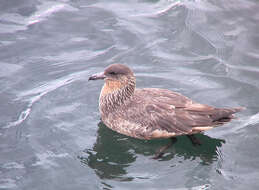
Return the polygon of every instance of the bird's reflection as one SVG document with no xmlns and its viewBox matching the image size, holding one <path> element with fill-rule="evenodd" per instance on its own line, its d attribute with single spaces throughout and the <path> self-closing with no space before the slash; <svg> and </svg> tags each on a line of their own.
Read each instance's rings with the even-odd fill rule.
<svg viewBox="0 0 259 190">
<path fill-rule="evenodd" d="M 94 170 L 98 176 L 102 179 L 116 179 L 124 181 L 128 181 L 132 180 L 132 177 L 126 177 L 127 175 L 126 168 L 131 165 L 131 163 L 135 162 L 138 155 L 144 155 L 145 157 L 149 157 L 151 161 L 157 150 L 169 142 L 169 139 L 153 140 L 149 141 L 141 140 L 136 139 L 119 134 L 109 129 L 101 122 L 97 125 L 99 126 L 97 140 L 92 149 L 86 149 L 79 157 L 82 163 L 86 164 Z M 183 136 L 177 137 L 178 141 L 170 148 L 169 148 L 167 152 L 159 161 L 163 161 L 170 160 L 176 156 L 181 157 L 185 160 L 195 160 L 196 158 L 200 158 L 202 164 L 210 164 L 218 159 L 222 159 L 219 149 L 225 141 L 219 139 L 211 138 L 203 134 L 199 134 L 195 136 L 202 142 L 202 146 L 193 146 L 187 137 Z"/>
</svg>

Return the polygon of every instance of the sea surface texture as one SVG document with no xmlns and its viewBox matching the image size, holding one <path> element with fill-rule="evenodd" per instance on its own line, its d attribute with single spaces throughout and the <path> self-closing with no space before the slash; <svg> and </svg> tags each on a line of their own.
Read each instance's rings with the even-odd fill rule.
<svg viewBox="0 0 259 190">
<path fill-rule="evenodd" d="M 254 0 L 53 0 L 0 0 L 0 190 L 131 190 L 135 189 L 148 190 L 254 190 L 259 189 L 259 2 Z M 219 107 L 246 107 L 246 110 L 236 114 L 237 119 L 223 126 L 198 135 L 203 145 L 194 147 L 187 137 L 179 137 L 177 142 L 160 160 L 151 159 L 158 149 L 170 141 L 166 139 L 147 141 L 139 140 L 124 136 L 112 131 L 101 123 L 98 108 L 98 100 L 103 81 L 88 81 L 89 75 L 99 72 L 112 63 L 126 64 L 134 70 L 138 88 L 148 87 L 165 88 L 181 93 L 201 103 Z"/>
</svg>

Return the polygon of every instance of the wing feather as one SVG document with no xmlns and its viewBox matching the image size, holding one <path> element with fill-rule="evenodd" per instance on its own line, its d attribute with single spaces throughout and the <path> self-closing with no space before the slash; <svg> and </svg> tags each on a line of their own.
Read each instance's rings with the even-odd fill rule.
<svg viewBox="0 0 259 190">
<path fill-rule="evenodd" d="M 230 120 L 232 118 L 232 114 L 238 111 L 237 109 L 225 109 L 216 108 L 194 102 L 188 98 L 178 93 L 163 89 L 143 88 L 145 89 L 136 89 L 134 95 L 130 101 L 119 109 L 111 118 L 109 123 L 115 123 L 111 120 L 121 120 L 117 123 L 124 124 L 124 126 L 111 126 L 112 129 L 124 134 L 135 137 L 147 139 L 156 138 L 167 138 L 180 135 L 197 133 L 206 130 Z"/>
</svg>

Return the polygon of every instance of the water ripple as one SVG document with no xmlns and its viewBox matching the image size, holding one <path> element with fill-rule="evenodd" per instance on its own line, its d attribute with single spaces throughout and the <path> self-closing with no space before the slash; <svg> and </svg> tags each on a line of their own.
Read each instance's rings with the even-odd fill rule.
<svg viewBox="0 0 259 190">
<path fill-rule="evenodd" d="M 1 179 L 0 180 L 0 188 L 3 189 L 10 189 L 17 188 L 17 186 L 15 182 L 16 182 L 16 181 L 10 178 L 3 178 Z"/>
<path fill-rule="evenodd" d="M 0 26 L 1 28 L 0 33 L 14 33 L 19 30 L 26 30 L 29 25 L 35 24 L 42 21 L 46 19 L 50 16 L 60 11 L 73 11 L 77 10 L 77 9 L 67 4 L 58 2 L 48 1 L 42 1 L 42 3 L 41 4 L 37 6 L 37 10 L 35 13 L 28 17 L 23 16 L 17 13 L 7 13 L 0 15 L 0 22 L 1 20 Z"/>
<path fill-rule="evenodd" d="M 149 17 L 158 16 L 162 14 L 164 14 L 173 8 L 180 5 L 182 3 L 179 0 L 169 1 L 162 0 L 154 4 L 152 2 L 152 4 L 144 2 L 136 2 L 136 4 L 132 3 L 131 4 L 127 3 L 123 3 L 115 2 L 117 3 L 109 2 L 110 3 L 104 2 L 99 2 L 95 4 L 91 5 L 91 7 L 96 7 L 104 9 L 112 10 L 116 10 L 115 14 L 125 18 L 129 16 L 132 17 Z M 137 9 L 134 7 L 141 7 L 141 9 Z"/>
<path fill-rule="evenodd" d="M 77 9 L 73 7 L 72 7 L 67 4 L 52 2 L 44 2 L 42 5 L 38 6 L 38 11 L 33 14 L 32 16 L 27 19 L 27 25 L 35 24 L 36 23 L 41 21 L 45 19 L 51 15 L 55 13 L 60 11 L 61 10 L 72 11 L 76 11 Z"/>
<path fill-rule="evenodd" d="M 90 72 L 88 71 L 83 71 L 79 72 L 73 73 L 64 77 L 49 82 L 40 86 L 27 91 L 23 92 L 19 94 L 17 100 L 27 101 L 28 103 L 27 108 L 20 113 L 18 119 L 15 121 L 9 123 L 5 126 L 2 128 L 8 128 L 19 125 L 26 120 L 31 112 L 32 107 L 34 103 L 38 102 L 42 97 L 51 92 L 59 88 L 69 84 L 75 81 L 75 80 L 79 80 L 86 77 L 85 76 Z"/>
<path fill-rule="evenodd" d="M 64 153 L 56 154 L 51 151 L 47 151 L 45 152 L 36 154 L 37 158 L 37 162 L 31 165 L 34 166 L 41 166 L 45 168 L 49 168 L 58 166 L 59 165 L 55 162 L 54 161 L 55 158 L 62 158 L 69 157 L 71 156 L 67 153 Z"/>
<path fill-rule="evenodd" d="M 253 125 L 259 124 L 259 111 L 257 114 L 253 115 L 246 121 L 245 120 L 244 126 Z"/>
<path fill-rule="evenodd" d="M 107 48 L 106 49 L 94 51 L 86 50 L 82 50 L 71 52 L 67 52 L 55 55 L 56 56 L 45 56 L 44 58 L 50 61 L 55 61 L 57 62 L 53 64 L 56 65 L 62 66 L 67 64 L 74 63 L 74 61 L 82 60 L 84 61 L 91 60 L 100 56 L 104 55 L 114 48 L 114 46 L 111 46 Z M 65 58 L 65 62 L 63 61 Z"/>
</svg>

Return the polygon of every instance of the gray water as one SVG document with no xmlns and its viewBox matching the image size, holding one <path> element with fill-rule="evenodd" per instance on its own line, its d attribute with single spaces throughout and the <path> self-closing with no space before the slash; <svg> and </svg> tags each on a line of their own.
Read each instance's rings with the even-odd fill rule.
<svg viewBox="0 0 259 190">
<path fill-rule="evenodd" d="M 259 2 L 250 0 L 185 0 L 181 1 L 165 0 L 87 0 L 68 0 L 56 1 L 34 0 L 0 0 L 0 183 L 0 189 L 34 190 L 81 189 L 85 190 L 106 189 L 126 190 L 139 189 L 175 189 L 179 190 L 190 189 L 194 190 L 203 189 L 259 189 L 259 26 Z M 177 142 L 159 161 L 152 158 L 157 149 L 168 143 L 168 140 L 143 141 L 124 136 L 111 131 L 100 123 L 100 116 L 98 110 L 98 98 L 103 81 L 87 82 L 88 78 L 91 74 L 102 71 L 110 63 L 123 63 L 131 67 L 136 74 L 138 87 L 151 87 L 166 88 L 183 94 L 199 102 L 219 107 L 244 106 L 246 110 L 237 114 L 238 119 L 226 125 L 207 132 L 199 137 L 203 144 L 198 147 L 193 147 L 186 137 L 179 137 Z"/>
</svg>

